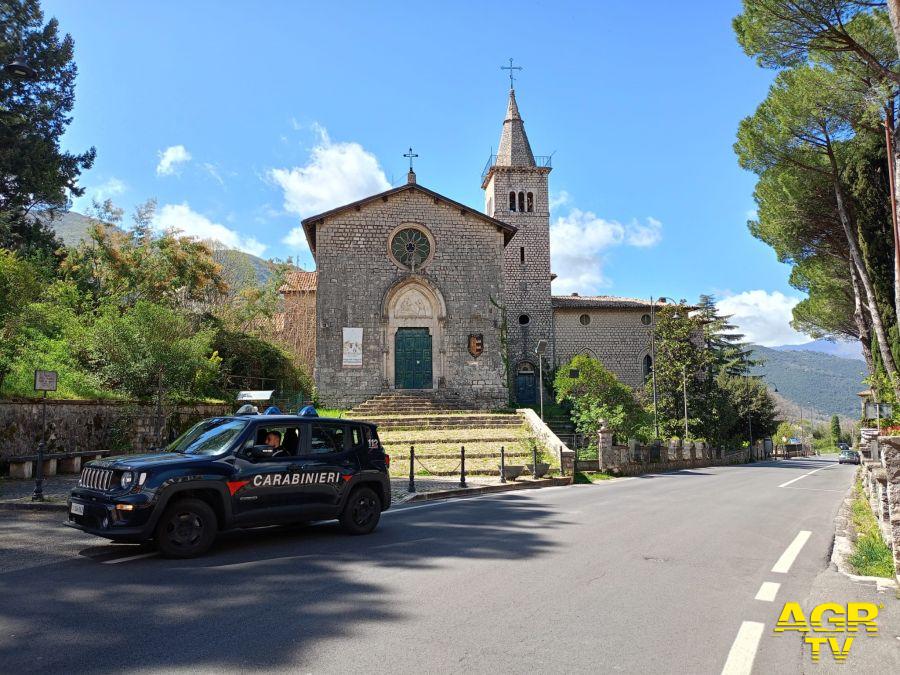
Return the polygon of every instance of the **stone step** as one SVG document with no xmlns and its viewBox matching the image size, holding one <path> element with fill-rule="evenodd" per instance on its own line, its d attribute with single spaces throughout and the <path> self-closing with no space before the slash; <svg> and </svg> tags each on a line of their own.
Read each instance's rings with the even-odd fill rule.
<svg viewBox="0 0 900 675">
<path fill-rule="evenodd" d="M 361 420 L 371 422 L 383 429 L 447 429 L 470 428 L 495 429 L 500 428 L 517 428 L 523 423 L 519 419 L 480 419 L 474 420 L 470 418 L 459 416 L 461 417 L 440 417 L 384 418 L 372 418 Z"/>
</svg>

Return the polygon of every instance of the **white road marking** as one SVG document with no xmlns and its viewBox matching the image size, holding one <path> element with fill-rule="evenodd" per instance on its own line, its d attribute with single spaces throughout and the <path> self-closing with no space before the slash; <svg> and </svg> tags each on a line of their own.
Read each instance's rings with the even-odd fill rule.
<svg viewBox="0 0 900 675">
<path fill-rule="evenodd" d="M 833 468 L 838 465 L 830 465 L 828 466 L 822 467 L 809 472 L 798 477 L 788 481 L 778 486 L 780 488 L 785 488 L 793 483 L 813 474 L 819 471 Z"/>
<path fill-rule="evenodd" d="M 747 675 L 751 673 L 753 664 L 764 628 L 764 624 L 759 622 L 744 621 L 741 626 L 730 650 L 725 664 L 722 671 L 722 675 Z"/>
<path fill-rule="evenodd" d="M 774 602 L 781 584 L 776 582 L 763 582 L 754 599 L 767 602 Z"/>
<path fill-rule="evenodd" d="M 811 531 L 804 531 L 799 532 L 795 538 L 778 560 L 771 571 L 774 573 L 788 573 L 793 563 L 799 554 L 801 550 L 811 535 Z"/>
<path fill-rule="evenodd" d="M 105 561 L 103 561 L 103 564 L 116 564 L 135 560 L 140 559 L 147 558 L 159 555 L 159 552 L 155 551 L 144 553 L 117 559 L 113 559 Z"/>
<path fill-rule="evenodd" d="M 400 546 L 408 545 L 430 541 L 436 539 L 433 537 L 429 537 L 427 538 L 423 538 L 380 545 L 372 547 L 372 549 L 381 549 Z"/>
</svg>

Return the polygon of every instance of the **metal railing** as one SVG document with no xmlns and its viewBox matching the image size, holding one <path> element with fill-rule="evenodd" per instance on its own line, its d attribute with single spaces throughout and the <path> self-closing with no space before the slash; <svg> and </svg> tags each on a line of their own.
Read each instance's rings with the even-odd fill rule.
<svg viewBox="0 0 900 675">
<path fill-rule="evenodd" d="M 547 156 L 534 156 L 535 164 L 536 167 L 545 168 L 552 168 L 552 155 Z M 496 165 L 497 155 L 495 154 L 491 154 L 484 168 L 481 176 L 482 180 L 486 177 L 491 168 Z"/>
</svg>

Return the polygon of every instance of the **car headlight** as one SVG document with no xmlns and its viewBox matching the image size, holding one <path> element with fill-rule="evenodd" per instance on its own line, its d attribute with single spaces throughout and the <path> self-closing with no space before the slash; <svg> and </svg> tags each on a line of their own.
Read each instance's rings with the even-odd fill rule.
<svg viewBox="0 0 900 675">
<path fill-rule="evenodd" d="M 122 473 L 120 480 L 120 485 L 122 489 L 129 489 L 134 483 L 134 473 L 130 471 L 126 471 Z"/>
</svg>

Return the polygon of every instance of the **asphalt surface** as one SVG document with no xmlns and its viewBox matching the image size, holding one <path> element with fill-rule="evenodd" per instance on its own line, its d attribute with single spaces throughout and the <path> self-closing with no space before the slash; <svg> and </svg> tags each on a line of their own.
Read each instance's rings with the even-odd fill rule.
<svg viewBox="0 0 900 675">
<path fill-rule="evenodd" d="M 525 672 L 721 673 L 745 622 L 763 624 L 753 667 L 755 673 L 818 672 L 796 635 L 776 635 L 771 631 L 785 601 L 867 599 L 873 588 L 827 576 L 834 517 L 856 468 L 820 458 L 730 467 L 706 468 L 598 484 L 527 491 L 396 508 L 385 514 L 378 530 L 368 537 L 347 537 L 334 523 L 226 535 L 205 558 L 186 561 L 160 559 L 150 548 L 108 544 L 59 525 L 60 514 L 0 512 L 0 672 L 240 671 L 359 672 Z M 858 637 L 845 667 L 856 673 L 853 662 L 885 664 L 875 672 L 900 672 L 900 661 L 888 663 L 880 655 L 900 652 L 895 633 L 883 626 L 882 635 Z M 765 581 L 780 584 L 773 602 L 754 599 Z M 792 560 L 786 552 L 802 531 L 810 533 Z M 748 668 L 746 643 L 735 658 Z M 880 602 L 900 604 L 891 595 Z"/>
</svg>

